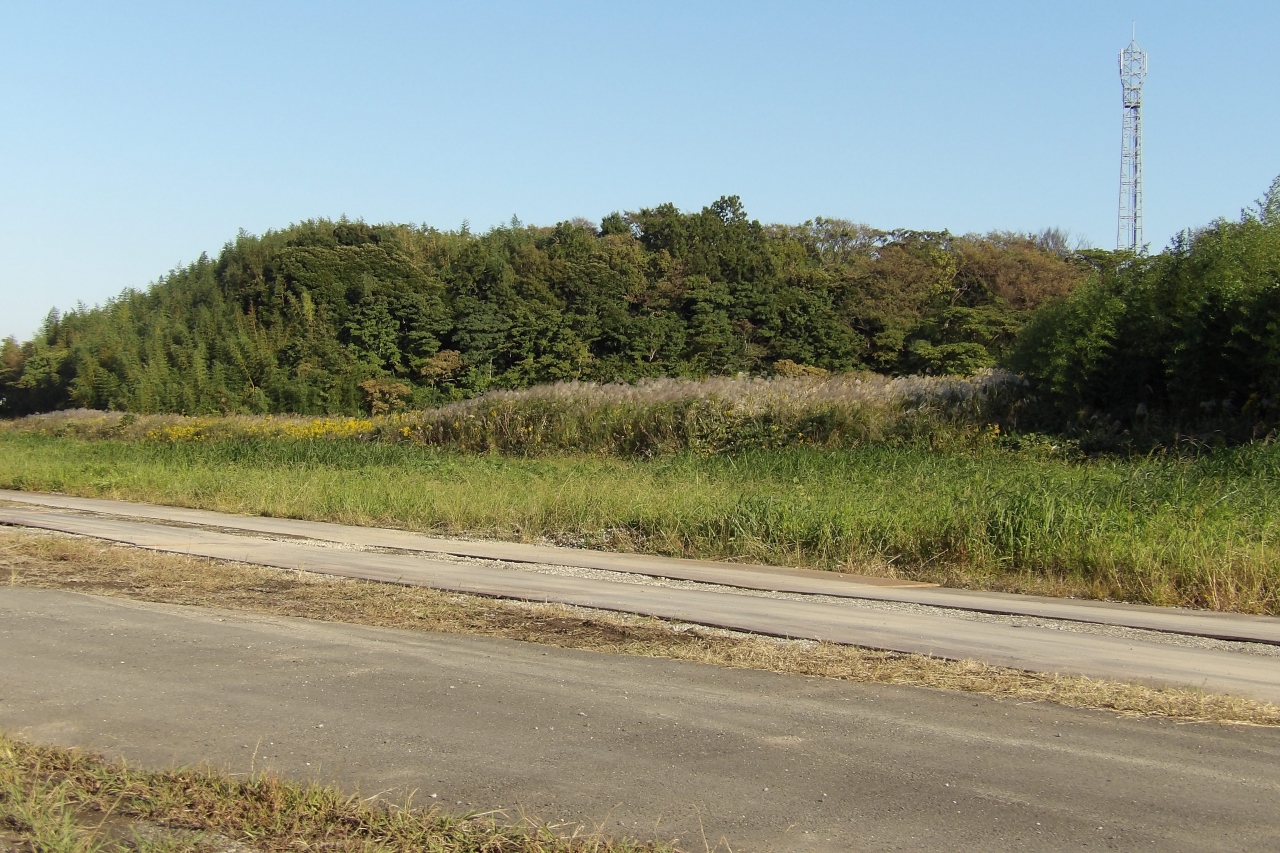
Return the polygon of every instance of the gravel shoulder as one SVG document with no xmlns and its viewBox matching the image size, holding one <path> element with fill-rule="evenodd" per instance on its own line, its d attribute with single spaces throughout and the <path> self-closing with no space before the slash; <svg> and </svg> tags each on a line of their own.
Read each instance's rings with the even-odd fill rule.
<svg viewBox="0 0 1280 853">
<path fill-rule="evenodd" d="M 571 566 L 397 552 L 365 545 L 246 534 L 60 510 L 0 509 L 0 520 L 108 539 L 152 549 L 400 584 L 418 585 L 464 593 L 548 602 L 644 615 L 787 638 L 800 638 L 957 660 L 974 660 L 992 666 L 1089 678 L 1144 682 L 1154 685 L 1188 686 L 1280 703 L 1280 657 L 1269 643 L 1246 643 L 1177 632 L 1151 631 L 1122 624 L 1097 627 L 1097 622 L 984 612 L 908 602 L 754 589 Z M 1271 622 L 1243 618 L 1246 625 L 1272 629 Z"/>
<path fill-rule="evenodd" d="M 267 615 L 304 617 L 326 621 L 510 639 L 572 649 L 661 658 L 856 682 L 919 686 L 1008 698 L 1177 720 L 1280 725 L 1280 706 L 1246 698 L 1199 690 L 1000 667 L 972 659 L 960 660 L 871 649 L 862 646 L 769 636 L 620 612 L 554 603 L 462 594 L 420 586 L 378 582 L 155 551 L 58 532 L 0 527 L 0 571 L 15 586 L 68 590 L 147 602 L 218 607 Z"/>
<path fill-rule="evenodd" d="M 123 521 L 138 520 L 265 538 L 274 537 L 311 544 L 448 559 L 456 557 L 501 561 L 506 564 L 606 571 L 612 580 L 631 574 L 672 581 L 685 581 L 728 588 L 915 604 L 959 611 L 1098 624 L 1230 641 L 1269 643 L 1280 647 L 1280 618 L 1213 611 L 956 589 L 898 579 L 744 563 L 722 563 L 516 542 L 438 537 L 410 531 L 284 518 L 239 516 L 214 511 L 91 498 L 0 490 L 0 501 Z"/>
</svg>

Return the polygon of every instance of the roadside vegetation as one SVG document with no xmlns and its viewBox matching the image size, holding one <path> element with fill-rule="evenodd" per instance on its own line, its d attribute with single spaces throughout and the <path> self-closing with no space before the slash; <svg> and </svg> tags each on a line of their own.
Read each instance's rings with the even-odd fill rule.
<svg viewBox="0 0 1280 853">
<path fill-rule="evenodd" d="M 875 229 L 830 219 L 773 227 L 751 220 L 734 197 L 686 214 L 669 205 L 543 229 L 513 224 L 481 234 L 318 220 L 230 242 L 221 252 L 99 307 L 54 315 L 31 342 L 6 341 L 0 356 L 0 410 L 12 417 L 0 424 L 0 486 L 472 535 L 885 574 L 960 586 L 1279 614 L 1280 328 L 1280 178 L 1254 207 L 1181 236 L 1156 256 L 1070 248 L 1062 234 L 969 236 Z"/>
<path fill-rule="evenodd" d="M 1086 458 L 1047 443 L 976 433 L 969 446 L 950 449 L 876 443 L 845 449 L 798 447 L 741 450 L 731 454 L 684 451 L 646 459 L 555 453 L 533 456 L 465 453 L 402 441 L 268 437 L 249 434 L 248 427 L 278 428 L 280 423 L 244 420 L 207 426 L 211 437 L 175 439 L 187 425 L 166 419 L 167 438 L 94 440 L 29 430 L 25 421 L 0 432 L 0 487 L 200 507 L 214 510 L 406 528 L 442 534 L 534 541 L 676 556 L 794 565 L 939 582 L 953 586 L 1280 614 L 1280 446 L 1258 443 L 1197 455 Z M 311 429 L 296 419 L 290 428 Z"/>
<path fill-rule="evenodd" d="M 247 779 L 200 769 L 151 772 L 75 750 L 26 743 L 0 733 L 0 843 L 33 853 L 242 853 L 320 849 L 336 851 L 407 851 L 430 853 L 625 853 L 671 849 L 665 846 L 615 841 L 596 835 L 562 836 L 552 828 L 518 822 L 518 817 L 451 815 L 439 810 L 392 806 L 341 792 L 336 788 L 287 781 L 262 773 Z"/>
<path fill-rule="evenodd" d="M 1280 726 L 1280 706 L 1186 688 L 1154 688 L 1147 685 L 1001 668 L 974 661 L 954 661 L 833 644 L 773 638 L 585 608 L 494 599 L 410 586 L 405 587 L 156 552 L 59 534 L 0 528 L 0 577 L 15 585 L 61 589 L 170 604 L 208 606 L 266 614 L 387 627 L 494 637 L 595 652 L 636 655 L 855 682 L 955 690 L 1021 701 L 1042 701 L 1121 714 L 1206 722 Z"/>
</svg>

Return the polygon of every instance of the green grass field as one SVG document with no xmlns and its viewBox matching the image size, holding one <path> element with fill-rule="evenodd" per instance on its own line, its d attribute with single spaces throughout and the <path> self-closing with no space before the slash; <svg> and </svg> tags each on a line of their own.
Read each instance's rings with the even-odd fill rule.
<svg viewBox="0 0 1280 853">
<path fill-rule="evenodd" d="M 1252 445 L 1191 459 L 1075 460 L 992 449 L 950 452 L 872 445 L 838 452 L 799 448 L 715 456 L 680 454 L 643 461 L 570 454 L 532 458 L 463 454 L 413 445 L 345 440 L 231 439 L 198 442 L 98 441 L 15 432 L 0 434 L 0 487 L 150 501 L 243 513 L 296 517 L 677 555 L 800 565 L 941 581 L 952 585 L 1280 614 L 1280 447 Z"/>
</svg>

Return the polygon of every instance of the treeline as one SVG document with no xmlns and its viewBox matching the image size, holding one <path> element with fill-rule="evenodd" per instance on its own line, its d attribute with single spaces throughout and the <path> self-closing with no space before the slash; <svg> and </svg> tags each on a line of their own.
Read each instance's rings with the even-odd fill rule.
<svg viewBox="0 0 1280 853">
<path fill-rule="evenodd" d="M 1237 221 L 1219 220 L 1204 228 L 1180 233 L 1165 251 L 1149 257 L 1112 253 L 1083 253 L 1093 270 L 1083 283 L 1064 298 L 1051 301 L 1033 314 L 1006 360 L 1029 379 L 1036 396 L 1026 411 L 1031 425 L 1084 434 L 1106 447 L 1108 436 L 1144 435 L 1164 440 L 1181 432 L 1238 440 L 1269 436 L 1280 426 L 1280 181 L 1278 177 L 1255 207 L 1244 211 Z"/>
<path fill-rule="evenodd" d="M 1181 235 L 1157 256 L 1069 248 L 1061 234 L 957 236 L 944 232 L 882 231 L 836 219 L 770 227 L 750 219 L 735 196 L 688 214 L 670 205 L 543 228 L 512 224 L 483 233 L 320 219 L 236 241 L 140 291 L 129 290 L 101 307 L 51 315 L 33 341 L 6 341 L 0 359 L 0 412 L 8 416 L 73 407 L 139 412 L 352 414 L 434 406 L 498 389 L 517 389 L 560 380 L 625 381 L 664 376 L 799 375 L 864 369 L 887 375 L 964 374 L 1000 364 L 1029 379 L 1017 426 L 1102 436 L 1141 433 L 1164 436 L 1197 430 L 1244 438 L 1273 432 L 1280 417 L 1280 177 L 1253 210 Z"/>
<path fill-rule="evenodd" d="M 172 272 L 144 291 L 129 290 L 101 307 L 51 315 L 33 341 L 5 343 L 0 374 L 4 413 L 11 415 L 73 407 L 149 412 L 334 414 L 433 405 L 497 388 L 518 388 L 560 380 L 632 381 L 646 377 L 868 370 L 889 374 L 965 374 L 998 362 L 1035 306 L 1070 292 L 1086 275 L 1057 234 L 956 237 L 942 232 L 880 231 L 842 221 L 820 219 L 797 226 L 767 226 L 749 219 L 737 198 L 729 196 L 698 212 L 684 213 L 670 205 L 543 228 L 513 224 L 481 234 L 347 221 L 310 221 L 257 237 L 243 233 L 218 254 Z"/>
</svg>

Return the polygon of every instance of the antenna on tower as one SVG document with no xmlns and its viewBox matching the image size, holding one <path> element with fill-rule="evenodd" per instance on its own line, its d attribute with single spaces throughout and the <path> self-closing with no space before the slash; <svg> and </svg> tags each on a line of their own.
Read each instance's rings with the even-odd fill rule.
<svg viewBox="0 0 1280 853">
<path fill-rule="evenodd" d="M 1122 86 L 1122 156 L 1117 237 L 1117 248 L 1138 252 L 1143 246 L 1141 95 L 1147 69 L 1147 54 L 1136 44 L 1136 25 L 1135 21 L 1131 43 L 1119 53 L 1119 67 Z"/>
</svg>

